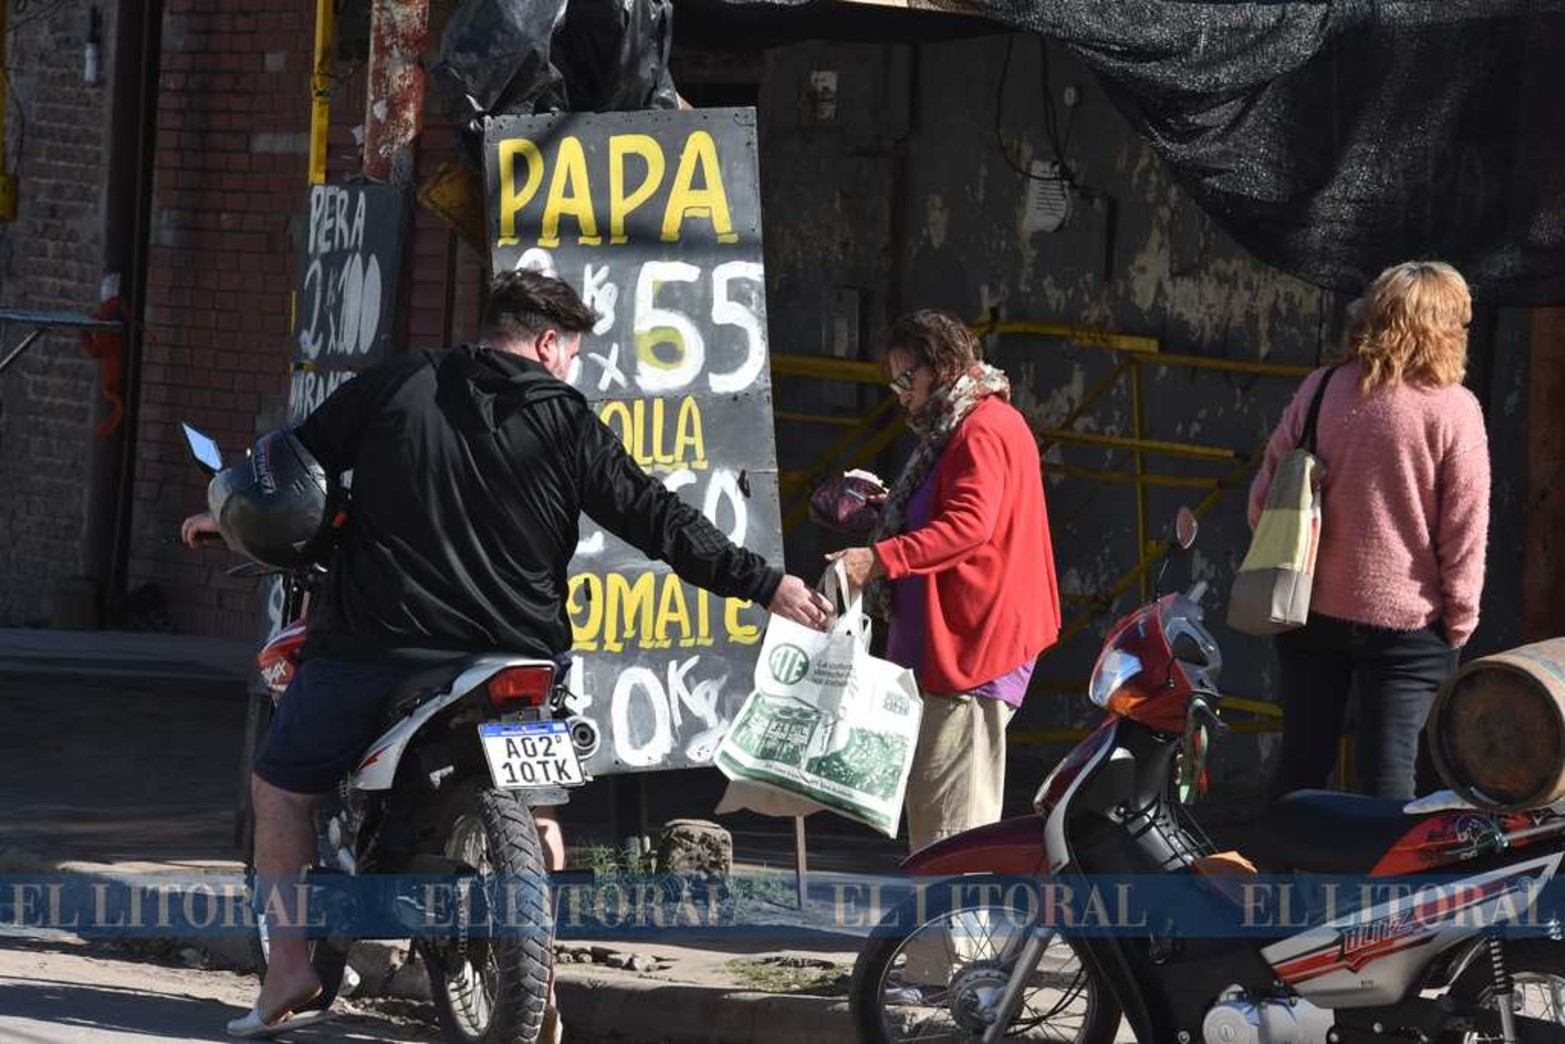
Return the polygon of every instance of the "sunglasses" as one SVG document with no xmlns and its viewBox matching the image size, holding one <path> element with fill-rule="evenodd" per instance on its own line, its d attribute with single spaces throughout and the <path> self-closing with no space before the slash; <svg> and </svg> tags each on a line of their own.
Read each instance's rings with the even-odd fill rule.
<svg viewBox="0 0 1565 1044">
<path fill-rule="evenodd" d="M 923 364 L 916 364 L 903 370 L 888 381 L 888 386 L 893 393 L 900 396 L 911 389 L 916 373 L 924 368 Z"/>
</svg>

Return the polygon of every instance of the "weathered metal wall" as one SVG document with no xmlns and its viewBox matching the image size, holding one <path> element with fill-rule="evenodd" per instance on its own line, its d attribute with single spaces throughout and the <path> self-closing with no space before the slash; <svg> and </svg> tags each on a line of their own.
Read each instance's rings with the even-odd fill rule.
<svg viewBox="0 0 1565 1044">
<path fill-rule="evenodd" d="M 890 315 L 919 307 L 943 307 L 971 320 L 998 310 L 1003 318 L 1088 325 L 1156 337 L 1165 352 L 1312 367 L 1339 333 L 1344 300 L 1270 268 L 1244 253 L 1191 203 L 1150 149 L 1134 137 L 1087 71 L 1062 48 L 1049 46 L 1050 81 L 1067 162 L 1093 198 L 1075 200 L 1072 219 L 1057 232 L 1026 231 L 1027 181 L 1003 157 L 1000 142 L 1018 166 L 1055 158 L 1045 139 L 1041 40 L 1018 35 L 1001 90 L 1008 36 L 908 47 L 806 45 L 772 52 L 762 87 L 762 154 L 773 349 L 831 354 L 830 315 L 847 287 L 858 289 L 863 320 L 855 353 L 871 354 Z M 1049 449 L 1046 464 L 1050 516 L 1068 622 L 1089 608 L 1085 600 L 1111 586 L 1137 559 L 1136 487 L 1063 476 L 1064 467 L 1130 471 L 1130 453 L 1074 445 Z M 1526 316 L 1501 315 L 1486 359 L 1491 430 L 1497 467 L 1492 561 L 1484 622 L 1472 649 L 1492 649 L 1517 639 L 1519 622 L 1528 336 Z M 1155 365 L 1143 368 L 1146 437 L 1227 447 L 1249 455 L 1262 443 L 1296 388 L 1294 379 Z M 1234 695 L 1271 700 L 1274 689 L 1270 645 L 1222 626 L 1222 598 L 1249 539 L 1243 507 L 1248 474 L 1204 518 L 1192 571 L 1211 583 L 1210 614 L 1227 658 L 1223 687 Z M 1110 352 L 1044 338 L 1006 337 L 990 341 L 991 359 L 1011 373 L 1018 406 L 1041 424 L 1058 423 L 1121 359 Z M 1099 621 L 1046 657 L 1015 731 L 1085 723 L 1097 716 L 1082 696 L 1048 691 L 1054 685 L 1081 689 L 1108 623 L 1140 601 L 1134 585 Z M 1134 425 L 1129 382 L 1124 380 L 1075 425 L 1081 430 L 1130 435 Z M 783 380 L 777 409 L 850 408 L 861 393 Z M 783 469 L 804 467 L 838 432 L 801 425 L 778 438 Z M 1270 738 L 1229 742 L 1218 775 L 1254 781 Z M 1153 487 L 1146 495 L 1154 540 L 1180 503 L 1196 503 L 1206 491 Z M 1223 476 L 1233 465 L 1147 455 L 1146 471 L 1167 476 Z M 807 527 L 789 536 L 790 566 L 805 573 L 834 540 Z M 820 86 L 825 72 L 835 73 L 836 94 L 823 110 Z M 1018 789 L 1036 783 L 1036 765 L 1011 772 Z M 1186 571 L 1176 565 L 1169 582 L 1188 583 Z M 1033 749 L 1039 757 L 1057 757 L 1058 747 Z M 1063 103 L 1067 87 L 1079 97 L 1073 109 Z"/>
</svg>

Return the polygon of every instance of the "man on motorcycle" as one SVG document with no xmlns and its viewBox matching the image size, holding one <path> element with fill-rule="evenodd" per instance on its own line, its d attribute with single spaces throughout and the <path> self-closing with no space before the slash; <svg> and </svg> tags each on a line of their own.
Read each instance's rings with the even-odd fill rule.
<svg viewBox="0 0 1565 1044">
<path fill-rule="evenodd" d="M 754 553 L 731 543 L 716 527 L 637 466 L 616 436 L 565 380 L 595 314 L 566 282 L 530 271 L 499 275 L 486 306 L 479 345 L 388 359 L 342 386 L 295 430 L 298 441 L 332 475 L 352 471 L 352 515 L 320 604 L 313 607 L 304 660 L 261 745 L 252 774 L 257 880 L 276 884 L 292 878 L 316 858 L 311 806 L 351 769 L 373 737 L 382 701 L 398 677 L 433 658 L 496 651 L 557 658 L 571 647 L 566 568 L 578 544 L 578 520 L 582 512 L 649 556 L 668 561 L 681 577 L 720 596 L 746 598 L 796 622 L 823 629 L 830 621 L 831 605 L 798 577 L 786 576 Z M 247 1023 L 271 1026 L 320 993 L 302 934 L 273 933 L 265 982 Z M 210 514 L 187 518 L 181 530 L 186 543 L 219 527 Z"/>
</svg>

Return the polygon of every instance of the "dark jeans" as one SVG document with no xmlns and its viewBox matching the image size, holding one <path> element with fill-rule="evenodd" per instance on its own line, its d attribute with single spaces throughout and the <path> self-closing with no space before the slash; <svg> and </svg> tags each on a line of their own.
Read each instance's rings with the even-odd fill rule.
<svg viewBox="0 0 1565 1044">
<path fill-rule="evenodd" d="M 1420 732 L 1439 686 L 1456 667 L 1458 652 L 1450 647 L 1440 623 L 1412 632 L 1388 631 L 1312 613 L 1306 627 L 1276 636 L 1275 644 L 1280 670 L 1279 685 L 1284 721 L 1280 753 L 1269 793 L 1273 800 L 1296 789 L 1324 788 L 1335 763 L 1350 692 L 1356 688 L 1359 698 L 1355 769 L 1360 790 L 1371 795 L 1408 799 L 1414 795 Z"/>
</svg>

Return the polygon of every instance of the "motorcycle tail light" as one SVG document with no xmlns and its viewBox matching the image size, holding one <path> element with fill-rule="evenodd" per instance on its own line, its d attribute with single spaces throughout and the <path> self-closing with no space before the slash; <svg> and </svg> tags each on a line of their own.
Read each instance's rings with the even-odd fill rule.
<svg viewBox="0 0 1565 1044">
<path fill-rule="evenodd" d="M 551 666 L 543 665 L 508 667 L 489 679 L 486 686 L 488 697 L 495 710 L 505 710 L 515 705 L 542 706 L 547 700 L 553 680 L 554 671 Z"/>
</svg>

